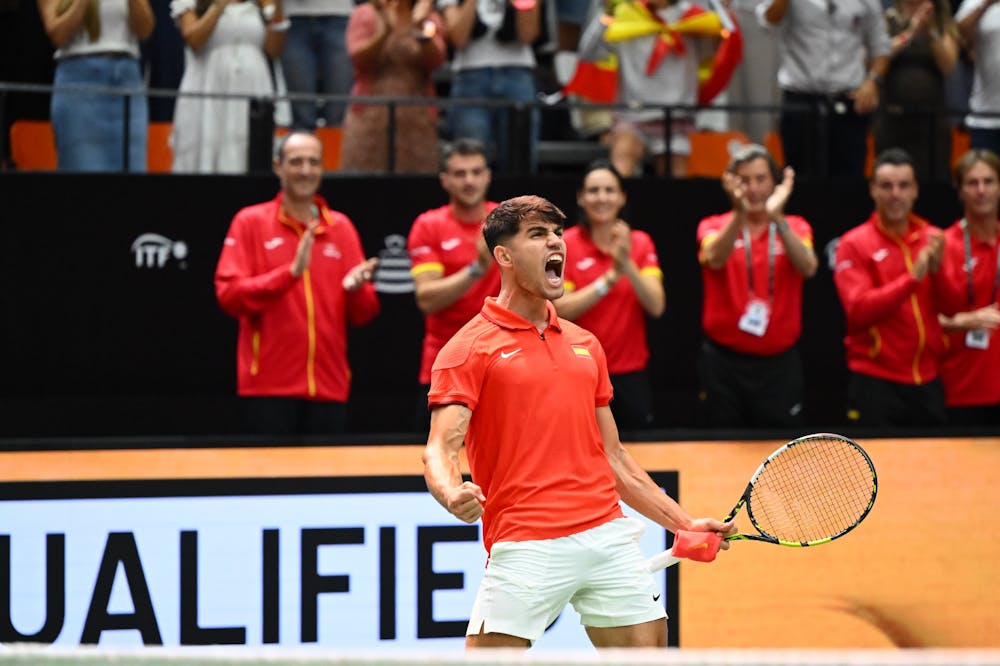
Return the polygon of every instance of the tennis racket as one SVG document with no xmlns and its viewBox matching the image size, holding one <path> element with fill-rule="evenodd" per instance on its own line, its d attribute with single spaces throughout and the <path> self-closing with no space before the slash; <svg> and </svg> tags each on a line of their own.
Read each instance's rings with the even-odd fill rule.
<svg viewBox="0 0 1000 666">
<path fill-rule="evenodd" d="M 867 453 L 853 440 L 837 434 L 819 433 L 801 437 L 786 444 L 771 454 L 754 473 L 742 496 L 724 520 L 728 523 L 745 506 L 750 520 L 758 534 L 741 533 L 730 536 L 725 540 L 753 540 L 794 547 L 803 547 L 823 544 L 845 535 L 859 525 L 872 509 L 877 493 L 877 478 L 874 466 Z M 672 551 L 681 549 L 676 546 L 646 560 L 648 569 L 654 571 L 671 566 L 681 560 Z M 711 544 L 698 544 L 702 549 L 708 546 L 717 550 L 720 539 Z M 713 549 L 706 562 L 715 556 Z M 707 533 L 696 533 L 703 538 Z"/>
</svg>

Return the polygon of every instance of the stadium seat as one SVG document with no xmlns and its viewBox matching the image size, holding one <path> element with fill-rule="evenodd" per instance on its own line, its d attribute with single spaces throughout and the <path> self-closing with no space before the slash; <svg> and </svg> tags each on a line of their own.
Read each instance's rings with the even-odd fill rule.
<svg viewBox="0 0 1000 666">
<path fill-rule="evenodd" d="M 147 172 L 152 173 L 167 173 L 171 171 L 173 156 L 169 141 L 172 130 L 172 122 L 154 122 L 149 122 L 147 141 Z"/>
<path fill-rule="evenodd" d="M 688 166 L 688 176 L 717 178 L 721 176 L 729 162 L 731 155 L 741 146 L 750 143 L 749 139 L 744 133 L 736 131 L 717 132 L 713 131 L 696 131 L 689 135 L 691 143 L 691 153 Z"/>
<path fill-rule="evenodd" d="M 323 163 L 324 171 L 330 172 L 338 170 L 340 166 L 341 147 L 343 135 L 343 131 L 342 127 L 336 126 L 331 127 L 321 127 L 316 129 L 315 133 L 323 145 L 324 155 Z M 277 127 L 275 133 L 276 139 L 289 133 L 289 127 Z"/>
<path fill-rule="evenodd" d="M 14 121 L 10 129 L 10 147 L 12 160 L 16 168 L 20 170 L 34 170 L 38 171 L 55 170 L 57 166 L 57 156 L 53 132 L 49 121 L 27 120 Z"/>
</svg>

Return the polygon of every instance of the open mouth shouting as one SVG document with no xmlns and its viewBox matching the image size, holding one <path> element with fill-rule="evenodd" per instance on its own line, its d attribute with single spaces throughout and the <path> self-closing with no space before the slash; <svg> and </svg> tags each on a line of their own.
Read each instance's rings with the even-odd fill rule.
<svg viewBox="0 0 1000 666">
<path fill-rule="evenodd" d="M 562 284 L 562 280 L 564 265 L 564 255 L 561 253 L 554 253 L 549 255 L 546 259 L 544 268 L 547 281 L 551 285 L 557 287 Z"/>
</svg>

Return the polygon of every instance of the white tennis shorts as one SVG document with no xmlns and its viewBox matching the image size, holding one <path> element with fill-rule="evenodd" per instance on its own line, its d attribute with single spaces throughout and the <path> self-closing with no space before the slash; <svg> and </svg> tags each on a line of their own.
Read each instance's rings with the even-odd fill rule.
<svg viewBox="0 0 1000 666">
<path fill-rule="evenodd" d="M 632 518 L 619 518 L 580 533 L 556 539 L 494 543 L 486 570 L 473 607 L 467 634 L 500 633 L 537 641 L 569 602 L 580 615 L 584 626 L 603 628 L 633 625 L 666 618 L 661 592 L 652 574 L 648 572 L 638 542 L 645 529 L 644 523 Z"/>
</svg>

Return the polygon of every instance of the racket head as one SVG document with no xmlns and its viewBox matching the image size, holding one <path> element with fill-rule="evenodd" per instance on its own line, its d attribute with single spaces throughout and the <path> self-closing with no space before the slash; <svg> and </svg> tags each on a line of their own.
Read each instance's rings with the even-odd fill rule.
<svg viewBox="0 0 1000 666">
<path fill-rule="evenodd" d="M 849 438 L 834 433 L 817 433 L 798 438 L 782 446 L 768 457 L 755 472 L 741 502 L 745 502 L 747 514 L 754 527 L 765 540 L 787 546 L 811 546 L 828 542 L 850 532 L 869 514 L 877 495 L 877 475 L 871 459 L 861 446 Z"/>
</svg>

